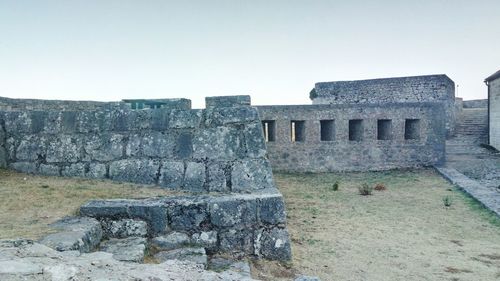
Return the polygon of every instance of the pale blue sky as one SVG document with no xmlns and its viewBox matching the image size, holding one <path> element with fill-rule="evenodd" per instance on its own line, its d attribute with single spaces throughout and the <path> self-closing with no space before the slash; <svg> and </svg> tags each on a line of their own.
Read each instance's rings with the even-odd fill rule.
<svg viewBox="0 0 500 281">
<path fill-rule="evenodd" d="M 485 78 L 500 68 L 500 0 L 463 1 L 459 0 L 397 1 L 256 1 L 145 1 L 68 0 L 54 1 L 0 0 L 0 97 L 87 100 L 120 100 L 124 98 L 169 98 L 184 97 L 192 99 L 195 107 L 204 107 L 204 96 L 238 94 L 251 94 L 254 104 L 309 104 L 308 94 L 315 82 L 445 73 L 459 85 L 458 95 L 467 99 L 486 98 Z"/>
</svg>

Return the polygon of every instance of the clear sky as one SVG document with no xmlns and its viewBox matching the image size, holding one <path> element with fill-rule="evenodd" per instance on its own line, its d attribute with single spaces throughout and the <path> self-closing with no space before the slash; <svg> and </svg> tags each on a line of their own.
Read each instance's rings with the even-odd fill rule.
<svg viewBox="0 0 500 281">
<path fill-rule="evenodd" d="M 183 97 L 192 99 L 195 107 L 204 107 L 204 96 L 238 94 L 251 94 L 253 104 L 309 104 L 308 94 L 316 82 L 446 73 L 459 86 L 457 94 L 465 99 L 487 98 L 483 79 L 500 69 L 500 0 L 427 0 L 331 1 L 309 0 L 190 1 L 64 0 L 56 1 L 0 0 L 0 96 L 16 98 L 31 98 L 111 101 L 126 98 L 170 98 Z"/>
</svg>

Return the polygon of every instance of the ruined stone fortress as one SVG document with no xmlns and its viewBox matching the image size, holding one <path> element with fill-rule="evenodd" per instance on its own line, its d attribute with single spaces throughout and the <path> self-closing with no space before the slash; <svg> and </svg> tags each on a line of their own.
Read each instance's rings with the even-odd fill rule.
<svg viewBox="0 0 500 281">
<path fill-rule="evenodd" d="M 285 204 L 273 180 L 272 171 L 309 172 L 381 170 L 437 165 L 445 162 L 445 140 L 455 134 L 457 113 L 453 81 L 445 75 L 424 76 L 317 83 L 310 94 L 312 105 L 281 105 L 252 107 L 249 96 L 206 97 L 206 109 L 191 109 L 191 101 L 186 99 L 126 100 L 119 102 L 98 102 L 30 100 L 0 98 L 0 167 L 28 173 L 56 176 L 91 178 L 155 185 L 165 188 L 190 192 L 191 195 L 139 200 L 100 200 L 88 202 L 80 208 L 80 215 L 107 225 L 111 222 L 118 225 L 136 221 L 145 222 L 149 240 L 175 233 L 197 243 L 208 253 L 244 254 L 268 259 L 287 260 L 291 258 L 290 241 L 286 226 Z M 73 238 L 85 242 L 71 244 L 57 233 L 45 239 L 46 244 L 59 250 L 91 251 L 101 243 L 102 237 L 113 237 L 112 233 L 91 228 L 83 240 L 77 232 Z"/>
</svg>

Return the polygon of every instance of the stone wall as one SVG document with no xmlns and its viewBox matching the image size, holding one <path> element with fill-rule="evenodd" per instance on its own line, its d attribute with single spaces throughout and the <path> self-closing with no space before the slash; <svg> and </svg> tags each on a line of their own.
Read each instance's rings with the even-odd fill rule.
<svg viewBox="0 0 500 281">
<path fill-rule="evenodd" d="M 54 175 L 102 178 L 146 184 L 157 184 L 164 187 L 205 191 L 238 191 L 264 188 L 272 185 L 272 178 L 270 168 L 265 156 L 266 151 L 262 138 L 262 131 L 256 108 L 248 106 L 214 108 L 203 110 L 183 110 L 171 109 L 87 111 L 13 111 L 2 113 L 5 132 L 5 144 L 8 166 L 19 171 L 49 175 Z"/>
<path fill-rule="evenodd" d="M 463 108 L 487 108 L 488 106 L 488 99 L 479 99 L 477 100 L 469 100 L 463 101 Z"/>
<path fill-rule="evenodd" d="M 403 77 L 352 81 L 321 82 L 315 84 L 315 94 L 311 97 L 314 104 L 362 104 L 373 103 L 377 104 L 394 103 L 431 102 L 438 102 L 443 103 L 447 122 L 446 127 L 448 136 L 454 135 L 456 121 L 455 110 L 455 86 L 453 81 L 445 75 L 429 75 L 425 76 Z"/>
<path fill-rule="evenodd" d="M 63 100 L 22 99 L 16 99 L 0 97 L 0 111 L 83 111 L 131 109 L 134 102 L 142 104 L 139 109 L 148 109 L 153 106 L 148 103 L 155 104 L 154 108 L 185 109 L 191 109 L 191 100 L 182 98 L 174 99 L 155 99 L 127 100 L 116 102 L 79 101 Z"/>
<path fill-rule="evenodd" d="M 496 79 L 489 82 L 489 87 L 488 85 L 489 93 L 489 144 L 500 150 L 500 78 Z"/>
<path fill-rule="evenodd" d="M 121 102 L 107 102 L 85 101 L 54 100 L 28 99 L 14 99 L 10 98 L 0 97 L 0 111 L 13 111 L 36 110 L 42 111 L 43 110 L 75 111 L 90 110 L 105 110 L 125 108 L 128 106 Z"/>
<path fill-rule="evenodd" d="M 286 217 L 283 199 L 274 184 L 271 167 L 267 158 L 263 132 L 257 109 L 250 106 L 250 96 L 207 97 L 207 109 L 180 109 L 175 107 L 143 110 L 117 109 L 89 111 L 0 111 L 0 163 L 22 172 L 58 176 L 97 178 L 106 178 L 119 181 L 158 185 L 165 188 L 188 191 L 194 195 L 181 197 L 138 200 L 108 200 L 90 202 L 81 207 L 81 215 L 95 217 L 104 223 L 129 218 L 144 220 L 148 226 L 148 236 L 152 238 L 179 232 L 194 238 L 210 235 L 211 244 L 205 247 L 212 253 L 242 253 L 270 259 L 289 260 L 291 256 L 290 243 L 286 225 Z"/>
<path fill-rule="evenodd" d="M 439 103 L 393 103 L 384 105 L 369 104 L 345 105 L 309 105 L 287 106 L 259 106 L 258 108 L 262 121 L 272 127 L 271 131 L 274 135 L 267 143 L 267 151 L 273 170 L 293 172 L 359 171 L 424 166 L 428 166 L 444 162 L 445 142 L 445 131 L 443 105 Z M 292 121 L 303 122 L 301 126 L 302 141 L 292 141 Z M 297 134 L 297 125 L 295 130 Z"/>
</svg>

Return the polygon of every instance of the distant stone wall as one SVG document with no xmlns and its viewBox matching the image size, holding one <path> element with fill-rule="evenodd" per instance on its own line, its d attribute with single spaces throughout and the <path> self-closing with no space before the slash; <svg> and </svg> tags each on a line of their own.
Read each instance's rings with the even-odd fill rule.
<svg viewBox="0 0 500 281">
<path fill-rule="evenodd" d="M 0 97 L 0 111 L 83 111 L 133 109 L 167 108 L 172 109 L 191 109 L 191 100 L 182 98 L 172 99 L 152 99 L 128 100 L 113 102 L 82 101 L 60 100 L 25 99 L 16 99 Z"/>
<path fill-rule="evenodd" d="M 258 110 L 263 123 L 268 127 L 267 146 L 268 154 L 273 170 L 293 172 L 361 171 L 426 166 L 444 162 L 445 142 L 445 130 L 443 105 L 439 103 L 393 103 L 384 105 L 369 104 L 345 105 L 309 105 L 287 106 L 259 106 Z M 295 125 L 292 130 L 292 121 Z"/>
<path fill-rule="evenodd" d="M 15 99 L 0 97 L 0 111 L 14 111 L 35 110 L 41 111 L 45 110 L 66 111 L 100 110 L 123 109 L 128 107 L 127 104 L 120 102 L 107 102 L 85 101 L 54 100 L 28 99 Z"/>
<path fill-rule="evenodd" d="M 498 78 L 489 82 L 489 140 L 489 144 L 500 150 L 500 78 Z"/>
<path fill-rule="evenodd" d="M 315 94 L 312 98 L 313 104 L 367 104 L 372 103 L 376 104 L 395 103 L 436 102 L 443 103 L 446 119 L 446 128 L 448 136 L 454 135 L 456 122 L 455 109 L 455 86 L 453 81 L 445 75 L 428 75 L 426 76 L 402 77 L 352 81 L 321 82 L 315 84 Z"/>
<path fill-rule="evenodd" d="M 158 185 L 170 188 L 204 192 L 209 191 L 230 191 L 237 192 L 273 187 L 271 168 L 267 160 L 261 125 L 256 108 L 246 106 L 214 107 L 203 110 L 156 109 L 144 110 L 66 111 L 14 111 L 4 112 L 1 124 L 5 129 L 5 137 L 0 138 L 2 146 L 6 151 L 8 166 L 18 171 L 48 175 L 97 178 L 108 178 L 113 180 Z"/>
<path fill-rule="evenodd" d="M 480 99 L 476 100 L 469 100 L 463 101 L 463 107 L 466 108 L 487 108 L 488 106 L 488 99 Z"/>
</svg>

